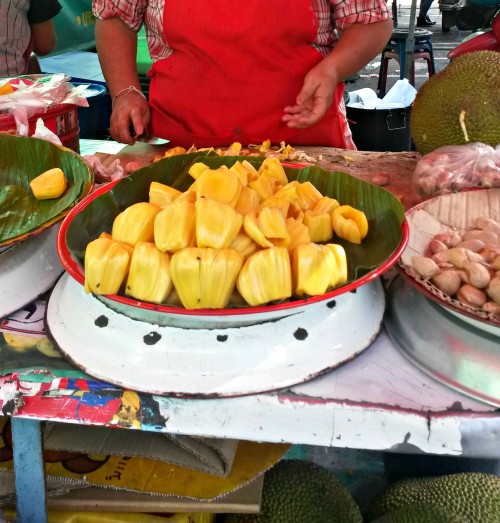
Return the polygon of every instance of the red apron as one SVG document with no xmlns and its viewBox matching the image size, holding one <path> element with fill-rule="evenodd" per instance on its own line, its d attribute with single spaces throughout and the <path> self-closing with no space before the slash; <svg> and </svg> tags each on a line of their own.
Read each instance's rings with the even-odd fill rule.
<svg viewBox="0 0 500 523">
<path fill-rule="evenodd" d="M 331 109 L 319 123 L 306 129 L 291 129 L 281 120 L 285 106 L 294 104 L 307 72 L 323 59 L 321 54 L 311 46 L 317 27 L 317 20 L 312 8 L 312 0 L 255 0 L 247 2 L 235 2 L 230 0 L 198 1 L 166 0 L 163 18 L 165 40 L 174 51 L 169 57 L 155 63 L 150 73 L 151 79 L 149 98 L 152 110 L 151 126 L 153 135 L 168 138 L 173 145 L 205 147 L 212 146 L 225 146 L 237 141 L 243 144 L 257 144 L 269 139 L 274 143 L 284 141 L 289 144 L 333 146 L 354 149 L 345 114 L 343 99 L 344 84 L 338 84 Z"/>
</svg>

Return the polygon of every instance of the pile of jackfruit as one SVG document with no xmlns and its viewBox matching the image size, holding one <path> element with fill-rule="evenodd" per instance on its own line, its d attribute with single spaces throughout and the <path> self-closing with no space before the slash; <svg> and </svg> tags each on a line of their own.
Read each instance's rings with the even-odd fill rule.
<svg viewBox="0 0 500 523">
<path fill-rule="evenodd" d="M 134 203 L 114 218 L 111 234 L 105 233 L 88 244 L 85 253 L 85 292 L 105 295 L 122 293 L 138 300 L 193 309 L 221 309 L 231 306 L 258 306 L 295 297 L 320 295 L 346 282 L 348 277 L 346 253 L 342 246 L 332 242 L 334 236 L 359 245 L 368 233 L 368 222 L 364 212 L 322 195 L 311 182 L 288 181 L 284 168 L 278 158 L 266 158 L 258 169 L 246 160 L 235 162 L 231 167 L 223 166 L 213 170 L 200 161 L 188 169 L 194 181 L 186 192 L 152 181 L 149 191 L 149 201 Z"/>
</svg>

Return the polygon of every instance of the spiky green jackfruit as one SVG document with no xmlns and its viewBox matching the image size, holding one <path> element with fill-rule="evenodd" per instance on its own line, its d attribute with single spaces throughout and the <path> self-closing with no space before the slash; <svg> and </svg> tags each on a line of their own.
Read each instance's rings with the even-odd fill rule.
<svg viewBox="0 0 500 523">
<path fill-rule="evenodd" d="M 465 144 L 471 142 L 480 142 L 493 146 L 500 145 L 500 53 L 495 51 L 475 51 L 459 56 L 441 71 L 429 78 L 420 88 L 412 105 L 410 120 L 410 132 L 418 152 L 426 154 L 442 146 Z"/>
<path fill-rule="evenodd" d="M 291 459 L 281 461 L 265 474 L 262 501 L 260 514 L 229 514 L 223 523 L 362 523 L 362 518 L 358 505 L 344 486 L 325 468 L 313 462 Z"/>
<path fill-rule="evenodd" d="M 371 508 L 371 521 L 375 521 L 382 516 L 402 508 L 425 504 L 434 506 L 448 512 L 452 517 L 460 517 L 467 522 L 496 523 L 500 522 L 500 477 L 492 474 L 470 472 L 445 475 L 436 477 L 413 478 L 399 481 L 389 486 L 373 504 Z M 409 522 L 415 521 L 409 518 Z M 450 519 L 450 523 L 456 520 Z"/>
</svg>

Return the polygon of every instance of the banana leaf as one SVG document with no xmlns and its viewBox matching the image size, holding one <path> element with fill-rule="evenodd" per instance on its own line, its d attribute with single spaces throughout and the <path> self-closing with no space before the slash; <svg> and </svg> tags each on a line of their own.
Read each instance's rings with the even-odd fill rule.
<svg viewBox="0 0 500 523">
<path fill-rule="evenodd" d="M 70 150 L 39 139 L 19 137 L 0 133 L 0 246 L 20 240 L 31 234 L 51 225 L 63 217 L 71 207 L 90 192 L 93 184 L 93 174 L 89 165 L 81 156 Z M 68 188 L 62 196 L 56 199 L 38 201 L 34 196 L 29 185 L 31 180 L 45 171 L 54 167 L 62 168 L 68 183 Z"/>
<path fill-rule="evenodd" d="M 403 240 L 402 224 L 405 216 L 404 208 L 398 199 L 390 192 L 380 187 L 360 180 L 344 172 L 330 171 L 314 166 L 299 168 L 286 165 L 285 170 L 289 180 L 310 181 L 322 194 L 335 198 L 342 204 L 347 204 L 364 211 L 369 223 L 369 233 L 360 246 L 336 238 L 335 242 L 340 244 L 345 248 L 349 266 L 349 281 L 352 281 L 375 269 L 388 260 Z M 108 191 L 95 198 L 92 202 L 74 217 L 68 228 L 66 238 L 67 245 L 73 257 L 83 265 L 84 254 L 87 244 L 98 237 L 103 232 L 111 233 L 113 221 L 118 214 L 130 205 L 142 201 L 148 201 L 150 182 L 155 181 L 172 186 L 182 191 L 186 190 L 194 181 L 188 173 L 188 169 L 193 163 L 201 161 L 213 169 L 222 165 L 231 166 L 238 160 L 247 160 L 258 168 L 265 158 L 260 157 L 225 157 L 197 152 L 186 155 L 182 155 L 166 158 L 134 172 L 128 177 L 121 180 Z"/>
</svg>

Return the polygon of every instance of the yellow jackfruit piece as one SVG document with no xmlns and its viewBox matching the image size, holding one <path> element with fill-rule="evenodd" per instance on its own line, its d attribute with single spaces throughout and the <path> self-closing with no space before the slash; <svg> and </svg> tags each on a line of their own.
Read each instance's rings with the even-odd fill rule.
<svg viewBox="0 0 500 523">
<path fill-rule="evenodd" d="M 287 217 L 291 203 L 290 200 L 283 197 L 272 196 L 261 203 L 258 209 L 261 210 L 266 207 L 272 207 L 279 208 L 283 216 L 283 217 Z"/>
<path fill-rule="evenodd" d="M 103 295 L 118 293 L 128 273 L 130 262 L 130 257 L 128 249 L 118 242 L 107 238 L 99 238 L 92 241 L 87 245 L 84 262 L 85 278 L 84 288 L 85 292 Z"/>
<path fill-rule="evenodd" d="M 359 244 L 366 236 L 368 232 L 368 222 L 366 216 L 363 212 L 348 205 L 343 205 L 334 210 L 332 217 L 332 223 L 335 234 L 340 238 L 344 239 L 352 243 Z"/>
<path fill-rule="evenodd" d="M 266 248 L 273 247 L 273 243 L 268 239 L 266 237 L 259 227 L 258 216 L 256 212 L 251 212 L 244 215 L 243 220 L 243 228 L 246 234 L 254 241 L 260 246 Z"/>
<path fill-rule="evenodd" d="M 312 211 L 316 213 L 326 213 L 331 215 L 335 209 L 336 209 L 340 206 L 339 202 L 335 199 L 331 198 L 327 196 L 322 196 L 317 202 Z"/>
<path fill-rule="evenodd" d="M 10 94 L 14 92 L 14 90 L 12 86 L 9 82 L 7 82 L 0 86 L 0 95 L 6 95 Z"/>
<path fill-rule="evenodd" d="M 334 287 L 342 284 L 346 282 L 348 278 L 348 273 L 347 258 L 345 250 L 341 245 L 329 243 L 325 245 L 333 254 L 336 260 L 337 272 L 333 275 L 331 280 L 330 285 Z"/>
<path fill-rule="evenodd" d="M 154 224 L 156 216 L 161 210 L 159 206 L 146 202 L 139 202 L 128 207 L 116 216 L 113 223 L 112 230 L 112 238 L 117 241 L 134 246 L 139 241 L 151 242 L 154 238 Z"/>
<path fill-rule="evenodd" d="M 244 233 L 239 233 L 234 239 L 229 247 L 240 253 L 245 260 L 247 258 L 255 252 L 260 249 L 260 246 Z"/>
<path fill-rule="evenodd" d="M 331 240 L 333 236 L 333 230 L 332 219 L 330 215 L 326 213 L 319 213 L 312 211 L 305 211 L 304 214 L 303 224 L 308 227 L 311 242 L 325 242 Z"/>
<path fill-rule="evenodd" d="M 298 202 L 302 210 L 309 210 L 314 208 L 323 195 L 321 193 L 312 183 L 307 181 L 307 182 L 300 183 L 296 186 Z"/>
<path fill-rule="evenodd" d="M 225 156 L 238 156 L 242 148 L 242 144 L 238 142 L 233 142 L 226 150 L 223 154 Z"/>
<path fill-rule="evenodd" d="M 30 182 L 31 189 L 34 195 L 37 200 L 55 199 L 60 197 L 67 189 L 67 181 L 63 171 L 59 168 L 52 168 L 39 175 Z"/>
<path fill-rule="evenodd" d="M 195 204 L 187 200 L 176 200 L 159 212 L 154 223 L 154 242 L 159 250 L 163 252 L 174 252 L 187 247 L 193 247 L 196 243 L 196 223 Z"/>
<path fill-rule="evenodd" d="M 201 198 L 195 202 L 196 226 L 196 245 L 199 247 L 209 247 L 218 249 L 230 246 L 231 243 L 239 232 L 242 226 L 243 218 L 230 204 L 207 198 Z"/>
<path fill-rule="evenodd" d="M 196 183 L 196 196 L 197 200 L 201 198 L 206 198 L 215 200 L 230 204 L 234 207 L 236 204 L 241 191 L 242 185 L 239 179 L 238 175 L 226 168 L 222 167 L 214 170 L 208 169 L 202 172 Z"/>
<path fill-rule="evenodd" d="M 258 175 L 256 179 L 249 181 L 249 186 L 257 192 L 260 201 L 264 201 L 272 196 L 274 192 L 274 185 L 273 181 L 267 172 Z"/>
<path fill-rule="evenodd" d="M 266 172 L 269 176 L 275 182 L 275 186 L 284 186 L 288 183 L 288 179 L 283 166 L 278 158 L 266 158 L 261 165 L 259 169 L 260 174 Z"/>
<path fill-rule="evenodd" d="M 288 230 L 290 238 L 290 242 L 287 246 L 288 250 L 291 251 L 299 245 L 312 242 L 309 234 L 309 230 L 307 226 L 303 224 L 302 220 L 293 218 L 287 218 L 286 221 L 287 230 Z"/>
<path fill-rule="evenodd" d="M 203 172 L 209 168 L 207 165 L 202 162 L 196 162 L 189 168 L 188 173 L 196 180 L 200 177 Z"/>
<path fill-rule="evenodd" d="M 293 290 L 295 295 L 307 295 L 314 296 L 324 294 L 330 286 L 332 281 L 337 273 L 337 266 L 336 259 L 332 251 L 324 245 L 320 245 L 313 243 L 299 244 L 291 253 Z"/>
<path fill-rule="evenodd" d="M 151 182 L 149 192 L 149 203 L 156 205 L 162 209 L 175 200 L 181 193 L 181 191 L 162 183 L 156 182 Z"/>
<path fill-rule="evenodd" d="M 290 257 L 286 248 L 282 247 L 273 247 L 258 251 L 246 259 L 239 273 L 237 281 L 237 287 L 238 291 L 248 304 L 252 306 L 261 305 L 276 300 L 282 300 L 291 297 L 292 293 L 292 285 Z"/>
<path fill-rule="evenodd" d="M 235 209 L 239 214 L 244 215 L 250 212 L 254 212 L 258 210 L 260 202 L 259 197 L 256 191 L 250 187 L 244 186 L 241 190 L 238 200 L 235 205 Z"/>
<path fill-rule="evenodd" d="M 125 289 L 126 294 L 139 300 L 156 303 L 161 303 L 165 301 L 169 294 L 173 286 L 169 270 L 170 259 L 168 254 L 162 252 L 156 247 L 154 243 L 144 242 L 138 242 L 135 246 L 131 259 L 129 271 Z"/>
<path fill-rule="evenodd" d="M 271 240 L 278 239 L 286 240 L 286 244 L 288 244 L 290 240 L 289 234 L 286 225 L 285 219 L 281 211 L 278 207 L 265 207 L 259 211 L 257 217 L 257 222 L 260 229 L 267 239 Z"/>
<path fill-rule="evenodd" d="M 247 166 L 243 165 L 238 159 L 229 169 L 230 171 L 235 173 L 238 177 L 242 185 L 242 187 L 246 187 L 248 183 L 248 176 L 251 171 L 249 170 Z"/>
<path fill-rule="evenodd" d="M 172 254 L 170 266 L 170 273 L 176 290 L 185 309 L 196 309 L 203 308 L 220 309 L 226 307 L 234 288 L 237 277 L 243 263 L 243 257 L 236 251 L 232 249 L 187 248 Z"/>
</svg>

